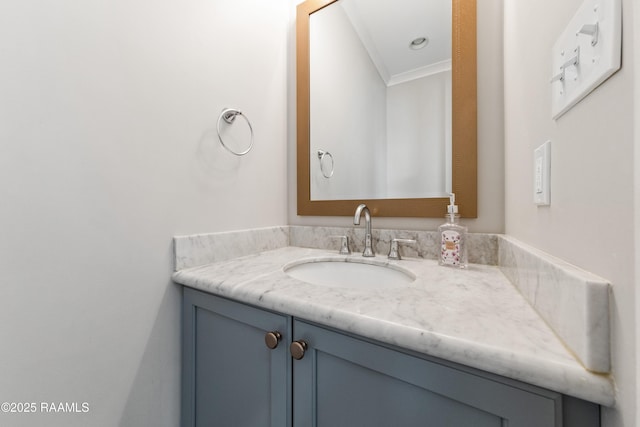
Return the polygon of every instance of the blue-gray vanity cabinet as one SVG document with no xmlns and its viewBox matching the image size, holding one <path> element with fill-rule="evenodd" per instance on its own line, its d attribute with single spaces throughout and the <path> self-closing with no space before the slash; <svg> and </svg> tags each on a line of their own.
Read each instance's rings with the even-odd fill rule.
<svg viewBox="0 0 640 427">
<path fill-rule="evenodd" d="M 251 426 L 270 427 L 290 427 L 290 369 L 291 359 L 286 342 L 290 340 L 291 318 L 190 289 L 184 287 L 183 297 L 182 427 L 247 427 Z M 265 335 L 271 332 L 278 332 L 282 338 L 275 349 L 268 348 L 265 341 Z"/>
<path fill-rule="evenodd" d="M 506 427 L 596 427 L 600 426 L 598 405 L 495 375 L 412 352 L 308 322 L 184 287 L 183 338 L 183 426 L 284 427 Z M 282 334 L 282 340 L 274 350 L 269 350 L 264 343 L 264 333 L 277 330 Z M 290 347 L 305 350 L 297 354 L 299 360 L 292 360 Z"/>
<path fill-rule="evenodd" d="M 430 427 L 553 427 L 596 427 L 600 425 L 598 405 L 472 369 L 390 347 L 295 319 L 293 326 L 293 339 L 305 342 L 306 350 L 302 359 L 293 361 L 293 390 L 294 402 L 293 423 L 295 427 L 375 426 Z"/>
</svg>

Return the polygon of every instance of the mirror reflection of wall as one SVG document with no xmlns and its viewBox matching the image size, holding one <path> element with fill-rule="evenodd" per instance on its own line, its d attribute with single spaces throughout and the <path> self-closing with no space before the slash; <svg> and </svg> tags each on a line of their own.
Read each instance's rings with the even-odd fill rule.
<svg viewBox="0 0 640 427">
<path fill-rule="evenodd" d="M 409 0 L 401 8 L 399 0 L 375 1 L 341 0 L 310 15 L 310 172 L 311 200 L 338 200 L 342 199 L 443 197 L 451 191 L 451 1 L 417 2 L 419 9 L 411 9 Z M 333 158 L 334 172 L 330 179 L 322 172 L 317 150 L 329 151 Z M 410 49 L 411 40 L 426 36 L 429 42 L 424 49 Z M 425 7 L 425 3 L 438 3 L 441 15 L 435 20 Z"/>
</svg>

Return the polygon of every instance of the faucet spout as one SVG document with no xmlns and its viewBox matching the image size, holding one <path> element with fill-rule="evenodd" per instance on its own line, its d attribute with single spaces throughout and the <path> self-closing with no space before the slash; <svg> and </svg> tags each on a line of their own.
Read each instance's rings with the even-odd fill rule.
<svg viewBox="0 0 640 427">
<path fill-rule="evenodd" d="M 363 257 L 374 257 L 375 254 L 372 248 L 372 236 L 371 217 L 370 212 L 368 208 L 365 204 L 360 204 L 356 209 L 354 217 L 354 225 L 360 225 L 360 219 L 363 213 L 365 218 L 365 247 L 363 253 Z"/>
</svg>

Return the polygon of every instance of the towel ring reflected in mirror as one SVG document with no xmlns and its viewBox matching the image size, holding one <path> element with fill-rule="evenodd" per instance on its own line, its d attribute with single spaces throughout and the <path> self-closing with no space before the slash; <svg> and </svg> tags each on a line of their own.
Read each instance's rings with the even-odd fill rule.
<svg viewBox="0 0 640 427">
<path fill-rule="evenodd" d="M 371 192 L 363 192 L 343 197 L 338 195 L 332 198 L 322 197 L 312 198 L 311 189 L 319 187 L 312 185 L 312 176 L 321 179 L 326 186 L 327 182 L 313 173 L 317 151 L 313 146 L 312 128 L 318 129 L 324 126 L 334 126 L 333 121 L 312 124 L 317 115 L 312 113 L 311 102 L 312 84 L 311 57 L 315 55 L 312 51 L 311 23 L 313 14 L 329 11 L 342 0 L 307 0 L 298 4 L 296 19 L 296 111 L 297 185 L 296 190 L 297 214 L 301 216 L 351 216 L 356 205 L 364 202 L 375 216 L 396 217 L 427 217 L 440 218 L 446 210 L 448 198 L 442 195 L 408 197 L 401 193 L 378 196 Z M 477 218 L 477 133 L 476 0 L 451 0 L 451 124 L 450 128 L 451 140 L 450 166 L 451 172 L 451 189 L 456 193 L 462 215 L 468 218 Z M 329 82 L 328 72 L 314 73 L 321 85 Z M 336 33 L 331 26 L 320 40 L 332 40 Z M 424 172 L 419 169 L 405 171 L 413 175 Z M 336 68 L 331 68 L 338 76 L 341 72 L 339 63 Z M 341 158 L 341 168 L 351 159 Z M 320 66 L 330 67 L 336 63 L 324 63 Z M 340 93 L 341 98 L 352 95 Z M 324 148 L 336 153 L 331 147 Z M 366 99 L 360 101 L 366 103 Z"/>
<path fill-rule="evenodd" d="M 332 155 L 330 152 L 318 149 L 317 153 L 320 165 L 320 169 L 323 176 L 328 179 L 332 177 L 334 173 L 334 160 Z M 331 161 L 331 167 L 329 172 L 327 173 L 325 169 L 323 161 L 327 156 Z"/>
</svg>

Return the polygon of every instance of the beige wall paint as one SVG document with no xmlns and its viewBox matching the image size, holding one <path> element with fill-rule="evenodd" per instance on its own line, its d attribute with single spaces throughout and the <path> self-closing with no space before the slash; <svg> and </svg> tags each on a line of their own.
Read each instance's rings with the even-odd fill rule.
<svg viewBox="0 0 640 427">
<path fill-rule="evenodd" d="M 503 119 L 502 62 L 502 0 L 477 0 L 478 83 L 478 218 L 463 220 L 472 232 L 492 232 L 501 233 L 504 229 L 504 174 Z M 295 59 L 294 18 L 289 41 L 290 60 L 289 65 L 289 119 L 288 190 L 289 198 L 288 207 L 289 223 L 295 225 L 353 226 L 353 219 L 348 217 L 308 217 L 298 216 L 296 210 L 296 185 L 295 130 Z M 401 229 L 435 230 L 444 220 L 440 219 L 389 218 L 374 218 L 374 227 Z"/>
<path fill-rule="evenodd" d="M 623 68 L 557 121 L 552 120 L 550 107 L 551 47 L 582 2 L 581 0 L 524 2 L 515 0 L 506 0 L 504 10 L 505 140 L 505 233 L 612 281 L 613 287 L 612 304 L 613 364 L 618 390 L 618 407 L 603 412 L 604 426 L 633 426 L 635 421 L 636 385 L 635 313 L 634 190 L 634 66 L 632 56 L 635 41 L 633 31 L 633 0 L 623 0 Z M 551 171 L 551 206 L 538 208 L 532 203 L 533 149 L 547 140 L 552 140 Z"/>
</svg>

